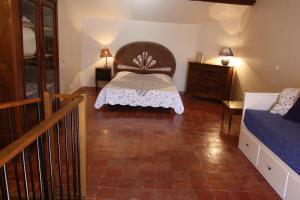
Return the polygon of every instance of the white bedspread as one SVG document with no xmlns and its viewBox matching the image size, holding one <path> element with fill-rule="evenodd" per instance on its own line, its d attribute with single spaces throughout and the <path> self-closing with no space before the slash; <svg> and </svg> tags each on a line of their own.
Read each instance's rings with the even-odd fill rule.
<svg viewBox="0 0 300 200">
<path fill-rule="evenodd" d="M 177 114 L 182 114 L 184 111 L 184 107 L 181 98 L 177 89 L 173 81 L 169 76 L 161 74 L 138 74 L 131 72 L 119 72 L 114 79 L 110 82 L 103 88 L 99 94 L 95 104 L 95 108 L 97 109 L 101 108 L 104 104 L 117 105 L 129 105 L 131 106 L 154 107 L 173 108 Z"/>
</svg>

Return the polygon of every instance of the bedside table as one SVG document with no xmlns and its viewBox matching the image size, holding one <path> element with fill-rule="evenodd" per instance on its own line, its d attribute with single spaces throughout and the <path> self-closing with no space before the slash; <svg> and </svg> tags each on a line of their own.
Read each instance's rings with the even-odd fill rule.
<svg viewBox="0 0 300 200">
<path fill-rule="evenodd" d="M 224 100 L 222 101 L 223 105 L 222 120 L 222 127 L 223 127 L 225 112 L 227 112 L 229 117 L 228 123 L 228 136 L 230 133 L 232 120 L 232 116 L 235 115 L 242 115 L 244 106 L 244 103 L 240 101 L 230 101 Z"/>
<path fill-rule="evenodd" d="M 95 79 L 96 87 L 96 91 L 98 91 L 98 81 L 107 81 L 107 82 L 111 81 L 112 77 L 111 68 L 96 68 L 95 71 Z"/>
</svg>

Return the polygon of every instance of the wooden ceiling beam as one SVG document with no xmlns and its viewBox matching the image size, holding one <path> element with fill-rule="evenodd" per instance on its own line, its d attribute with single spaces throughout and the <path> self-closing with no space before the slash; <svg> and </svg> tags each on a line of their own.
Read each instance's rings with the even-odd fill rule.
<svg viewBox="0 0 300 200">
<path fill-rule="evenodd" d="M 256 2 L 256 0 L 190 0 L 193 1 L 202 1 L 206 2 L 219 3 L 234 4 L 239 5 L 251 5 L 251 6 L 255 4 Z"/>
</svg>

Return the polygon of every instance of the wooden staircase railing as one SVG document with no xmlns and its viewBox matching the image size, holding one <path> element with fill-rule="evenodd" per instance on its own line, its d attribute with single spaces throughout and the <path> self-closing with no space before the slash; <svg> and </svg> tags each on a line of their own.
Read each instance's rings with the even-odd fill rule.
<svg viewBox="0 0 300 200">
<path fill-rule="evenodd" d="M 70 95 L 51 94 L 45 93 L 43 98 L 44 110 L 44 120 L 0 151 L 0 198 L 5 199 L 79 199 L 86 196 L 86 96 L 78 94 Z M 0 109 L 9 109 L 34 103 L 41 104 L 41 98 L 26 100 L 0 104 Z M 57 98 L 61 100 L 61 107 L 53 113 L 52 102 Z"/>
<path fill-rule="evenodd" d="M 41 98 L 32 98 L 34 99 L 29 99 L 17 101 L 6 103 L 0 104 L 0 110 L 5 109 L 21 106 L 28 105 L 28 104 L 32 104 L 36 103 L 41 102 Z"/>
</svg>

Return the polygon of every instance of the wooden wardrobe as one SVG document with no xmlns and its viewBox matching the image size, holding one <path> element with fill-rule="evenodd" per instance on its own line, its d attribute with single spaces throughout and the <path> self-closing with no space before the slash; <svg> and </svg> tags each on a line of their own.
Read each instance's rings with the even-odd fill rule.
<svg viewBox="0 0 300 200">
<path fill-rule="evenodd" d="M 44 91 L 55 92 L 59 92 L 59 74 L 57 20 L 57 0 L 1 0 L 0 3 L 0 103 L 37 97 L 41 97 Z M 7 124 L 6 115 L 5 111 L 0 111 L 0 129 L 4 131 L 1 127 Z M 18 119 L 17 114 L 13 118 Z"/>
<path fill-rule="evenodd" d="M 58 44 L 57 27 L 57 0 L 1 0 L 0 3 L 0 88 L 0 102 L 4 102 L 21 99 L 39 97 L 44 91 L 59 92 Z"/>
</svg>

